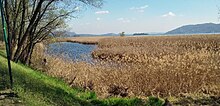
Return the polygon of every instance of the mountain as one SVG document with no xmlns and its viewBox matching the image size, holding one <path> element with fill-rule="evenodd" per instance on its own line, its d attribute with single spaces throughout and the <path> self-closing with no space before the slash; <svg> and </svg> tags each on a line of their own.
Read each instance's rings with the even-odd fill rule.
<svg viewBox="0 0 220 106">
<path fill-rule="evenodd" d="M 111 33 L 108 33 L 104 34 L 100 34 L 103 36 L 119 36 L 119 34 Z"/>
<path fill-rule="evenodd" d="M 149 35 L 149 33 L 135 33 L 132 35 Z"/>
<path fill-rule="evenodd" d="M 104 34 L 75 34 L 75 36 L 119 36 L 119 34 L 111 33 L 108 33 Z"/>
<path fill-rule="evenodd" d="M 66 31 L 65 33 L 65 37 L 72 37 L 76 35 L 76 33 L 74 32 Z"/>
<path fill-rule="evenodd" d="M 54 31 L 52 36 L 52 33 L 51 36 L 56 37 L 72 37 L 76 35 L 76 33 L 75 32 L 63 31 Z"/>
<path fill-rule="evenodd" d="M 97 36 L 94 34 L 76 34 L 75 37 L 86 36 Z"/>
<path fill-rule="evenodd" d="M 207 33 L 220 33 L 220 24 L 208 23 L 204 23 L 204 24 L 188 25 L 183 26 L 167 32 L 167 33 L 164 34 L 192 34 Z"/>
</svg>

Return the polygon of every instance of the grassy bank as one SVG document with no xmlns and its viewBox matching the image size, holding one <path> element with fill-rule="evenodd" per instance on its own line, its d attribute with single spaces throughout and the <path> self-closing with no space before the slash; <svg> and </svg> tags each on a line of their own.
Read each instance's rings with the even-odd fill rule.
<svg viewBox="0 0 220 106">
<path fill-rule="evenodd" d="M 124 105 L 130 106 L 147 105 L 145 104 L 147 103 L 140 99 L 134 98 L 123 98 L 125 99 L 119 98 L 99 99 L 97 98 L 95 93 L 91 91 L 84 90 L 76 87 L 72 88 L 61 80 L 53 77 L 48 76 L 40 72 L 33 70 L 30 68 L 21 64 L 17 64 L 12 62 L 12 67 L 14 82 L 14 86 L 13 90 L 16 94 L 17 92 L 18 97 L 7 97 L 2 99 L 1 97 L 0 101 L 0 105 L 16 105 L 39 106 L 39 105 L 46 106 L 55 105 L 62 106 L 60 105 L 71 106 L 90 106 L 94 105 L 99 106 L 106 106 L 119 105 L 117 106 Z M 0 91 L 4 90 L 8 85 L 7 61 L 6 60 L 4 51 L 0 50 L 0 73 L 1 77 L 0 82 L 1 82 Z"/>
<path fill-rule="evenodd" d="M 13 90 L 18 93 L 19 99 L 22 101 L 21 104 L 28 105 L 84 105 L 90 105 L 92 104 L 87 101 L 87 99 L 93 99 L 95 98 L 95 94 L 91 92 L 84 92 L 79 90 L 81 89 L 73 89 L 71 88 L 66 84 L 62 81 L 58 79 L 47 76 L 39 72 L 33 70 L 28 67 L 24 66 L 20 64 L 16 64 L 12 62 L 12 66 L 14 82 L 14 88 Z M 7 74 L 7 63 L 6 58 L 2 57 L 2 53 L 1 51 L 0 61 L 1 59 L 0 65 L 1 75 L 5 78 L 0 80 L 4 80 L 8 77 Z M 5 81 L 0 81 L 3 82 Z"/>
</svg>

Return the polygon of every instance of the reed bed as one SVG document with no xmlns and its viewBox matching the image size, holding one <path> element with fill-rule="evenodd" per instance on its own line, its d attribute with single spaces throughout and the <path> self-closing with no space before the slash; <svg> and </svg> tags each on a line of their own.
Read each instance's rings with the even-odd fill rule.
<svg viewBox="0 0 220 106">
<path fill-rule="evenodd" d="M 100 98 L 104 98 L 112 96 L 123 97 L 139 97 L 143 98 L 148 96 L 171 97 L 171 96 L 180 97 L 185 94 L 198 94 L 214 96 L 220 96 L 220 35 L 199 35 L 195 36 L 176 36 L 154 37 L 124 37 L 103 39 L 99 41 L 98 49 L 93 52 L 93 57 L 104 61 L 94 65 L 81 62 L 82 63 L 77 63 L 70 61 L 64 60 L 60 58 L 46 55 L 42 58 L 46 58 L 47 62 L 45 63 L 39 60 L 41 64 L 35 65 L 35 67 L 39 67 L 47 73 L 53 76 L 63 78 L 70 86 L 77 87 L 81 87 L 88 90 L 92 90 L 96 92 Z"/>
</svg>

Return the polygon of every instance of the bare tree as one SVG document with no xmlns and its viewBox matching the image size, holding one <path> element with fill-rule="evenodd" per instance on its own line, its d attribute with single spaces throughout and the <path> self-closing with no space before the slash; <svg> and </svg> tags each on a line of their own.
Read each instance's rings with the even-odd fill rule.
<svg viewBox="0 0 220 106">
<path fill-rule="evenodd" d="M 64 26 L 65 24 L 65 19 L 71 18 L 76 11 L 78 11 L 79 7 L 92 6 L 96 7 L 100 7 L 103 3 L 103 1 L 101 0 L 4 0 L 4 10 L 7 27 L 8 35 L 8 39 L 10 47 L 11 60 L 12 60 L 16 62 L 21 61 L 21 62 L 29 65 L 34 46 L 38 43 L 41 42 L 49 35 L 55 30 Z"/>
</svg>

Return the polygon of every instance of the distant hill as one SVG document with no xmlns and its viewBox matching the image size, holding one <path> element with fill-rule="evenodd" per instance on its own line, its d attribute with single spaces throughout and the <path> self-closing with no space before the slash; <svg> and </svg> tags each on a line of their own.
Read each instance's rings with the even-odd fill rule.
<svg viewBox="0 0 220 106">
<path fill-rule="evenodd" d="M 164 34 L 192 34 L 207 33 L 220 33 L 220 24 L 208 23 L 203 24 L 189 25 L 187 25 L 183 26 L 173 30 L 169 31 L 166 33 Z"/>
<path fill-rule="evenodd" d="M 78 34 L 74 32 L 66 32 L 64 37 L 74 37 L 87 36 L 119 36 L 119 34 L 112 33 L 100 34 Z"/>
<path fill-rule="evenodd" d="M 66 31 L 65 33 L 65 37 L 72 37 L 76 35 L 76 34 L 77 33 L 73 32 Z"/>
<path fill-rule="evenodd" d="M 76 35 L 76 33 L 75 32 L 63 31 L 54 31 L 52 36 L 52 34 L 49 36 L 58 37 L 72 37 Z"/>
<path fill-rule="evenodd" d="M 119 36 L 119 34 L 111 33 L 108 33 L 104 34 L 100 34 L 103 36 Z"/>
<path fill-rule="evenodd" d="M 118 36 L 120 34 L 111 33 L 107 33 L 105 34 L 77 34 L 75 35 L 82 36 Z"/>
</svg>

